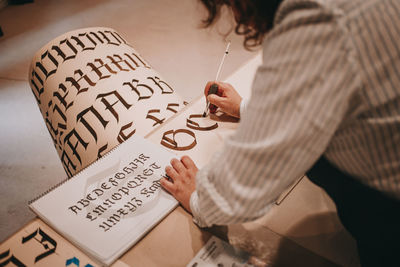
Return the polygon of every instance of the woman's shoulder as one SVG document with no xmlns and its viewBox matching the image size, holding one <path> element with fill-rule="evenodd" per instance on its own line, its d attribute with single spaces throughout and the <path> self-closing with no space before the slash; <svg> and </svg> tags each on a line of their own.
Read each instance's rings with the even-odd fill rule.
<svg viewBox="0 0 400 267">
<path fill-rule="evenodd" d="M 369 5 L 374 2 L 379 2 L 379 0 L 354 0 L 350 1 L 346 0 L 283 0 L 278 9 L 275 16 L 274 24 L 276 25 L 288 20 L 298 19 L 299 17 L 303 18 L 308 17 L 315 19 L 317 18 L 321 19 L 335 19 L 342 18 L 351 13 L 354 9 L 358 9 L 362 6 Z"/>
</svg>

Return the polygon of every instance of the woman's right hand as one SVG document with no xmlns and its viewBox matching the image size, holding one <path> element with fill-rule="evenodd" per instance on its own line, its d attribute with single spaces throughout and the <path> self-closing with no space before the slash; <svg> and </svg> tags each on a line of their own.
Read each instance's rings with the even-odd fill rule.
<svg viewBox="0 0 400 267">
<path fill-rule="evenodd" d="M 230 83 L 218 82 L 211 81 L 206 84 L 205 90 L 204 88 L 204 93 L 208 101 L 218 107 L 221 111 L 226 113 L 236 118 L 240 118 L 240 106 L 242 98 Z M 214 84 L 215 82 L 218 86 L 218 94 L 212 94 L 208 95 L 208 92 L 212 84 Z"/>
</svg>

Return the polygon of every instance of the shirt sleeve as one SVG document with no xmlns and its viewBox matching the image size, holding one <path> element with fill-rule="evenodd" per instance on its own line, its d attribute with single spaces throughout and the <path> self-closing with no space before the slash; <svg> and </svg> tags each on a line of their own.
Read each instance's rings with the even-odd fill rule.
<svg viewBox="0 0 400 267">
<path fill-rule="evenodd" d="M 217 153 L 209 164 L 198 172 L 196 179 L 196 190 L 192 195 L 190 203 L 195 222 L 200 226 L 223 225 L 253 220 L 265 214 L 282 191 L 306 172 L 323 153 L 347 111 L 349 99 L 359 84 L 356 73 L 355 55 L 346 28 L 340 22 L 340 15 L 317 7 L 287 9 L 285 16 L 264 39 L 263 52 L 263 63 L 258 69 L 254 80 L 251 97 L 243 114 L 236 133 L 225 142 L 222 150 Z"/>
<path fill-rule="evenodd" d="M 244 98 L 242 98 L 240 105 L 240 107 L 239 111 L 240 117 L 242 117 L 246 109 L 248 101 L 248 99 Z"/>
</svg>

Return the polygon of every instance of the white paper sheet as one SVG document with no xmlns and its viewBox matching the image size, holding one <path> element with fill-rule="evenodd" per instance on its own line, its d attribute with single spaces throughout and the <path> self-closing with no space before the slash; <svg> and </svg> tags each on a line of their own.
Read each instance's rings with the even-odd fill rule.
<svg viewBox="0 0 400 267">
<path fill-rule="evenodd" d="M 153 144 L 141 137 L 135 136 L 129 139 L 83 171 L 29 205 L 40 217 L 73 243 L 87 252 L 97 260 L 108 265 L 118 258 L 121 254 L 134 244 L 178 204 L 176 200 L 161 188 L 159 180 L 164 174 L 165 167 L 175 155 L 162 148 Z"/>
</svg>

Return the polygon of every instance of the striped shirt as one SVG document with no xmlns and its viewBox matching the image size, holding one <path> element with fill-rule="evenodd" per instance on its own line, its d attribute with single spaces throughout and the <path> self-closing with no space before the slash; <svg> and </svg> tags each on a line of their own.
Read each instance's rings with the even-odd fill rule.
<svg viewBox="0 0 400 267">
<path fill-rule="evenodd" d="M 198 172 L 196 179 L 196 191 L 191 195 L 190 204 L 195 222 L 200 226 L 223 225 L 253 220 L 265 214 L 282 191 L 313 166 L 322 155 L 340 170 L 351 175 L 363 183 L 400 200 L 400 0 L 284 0 L 277 11 L 273 29 L 265 36 L 263 44 L 263 64 L 258 68 L 253 84 L 252 93 L 237 130 L 224 144 L 223 149 L 216 154 L 212 162 Z"/>
</svg>

